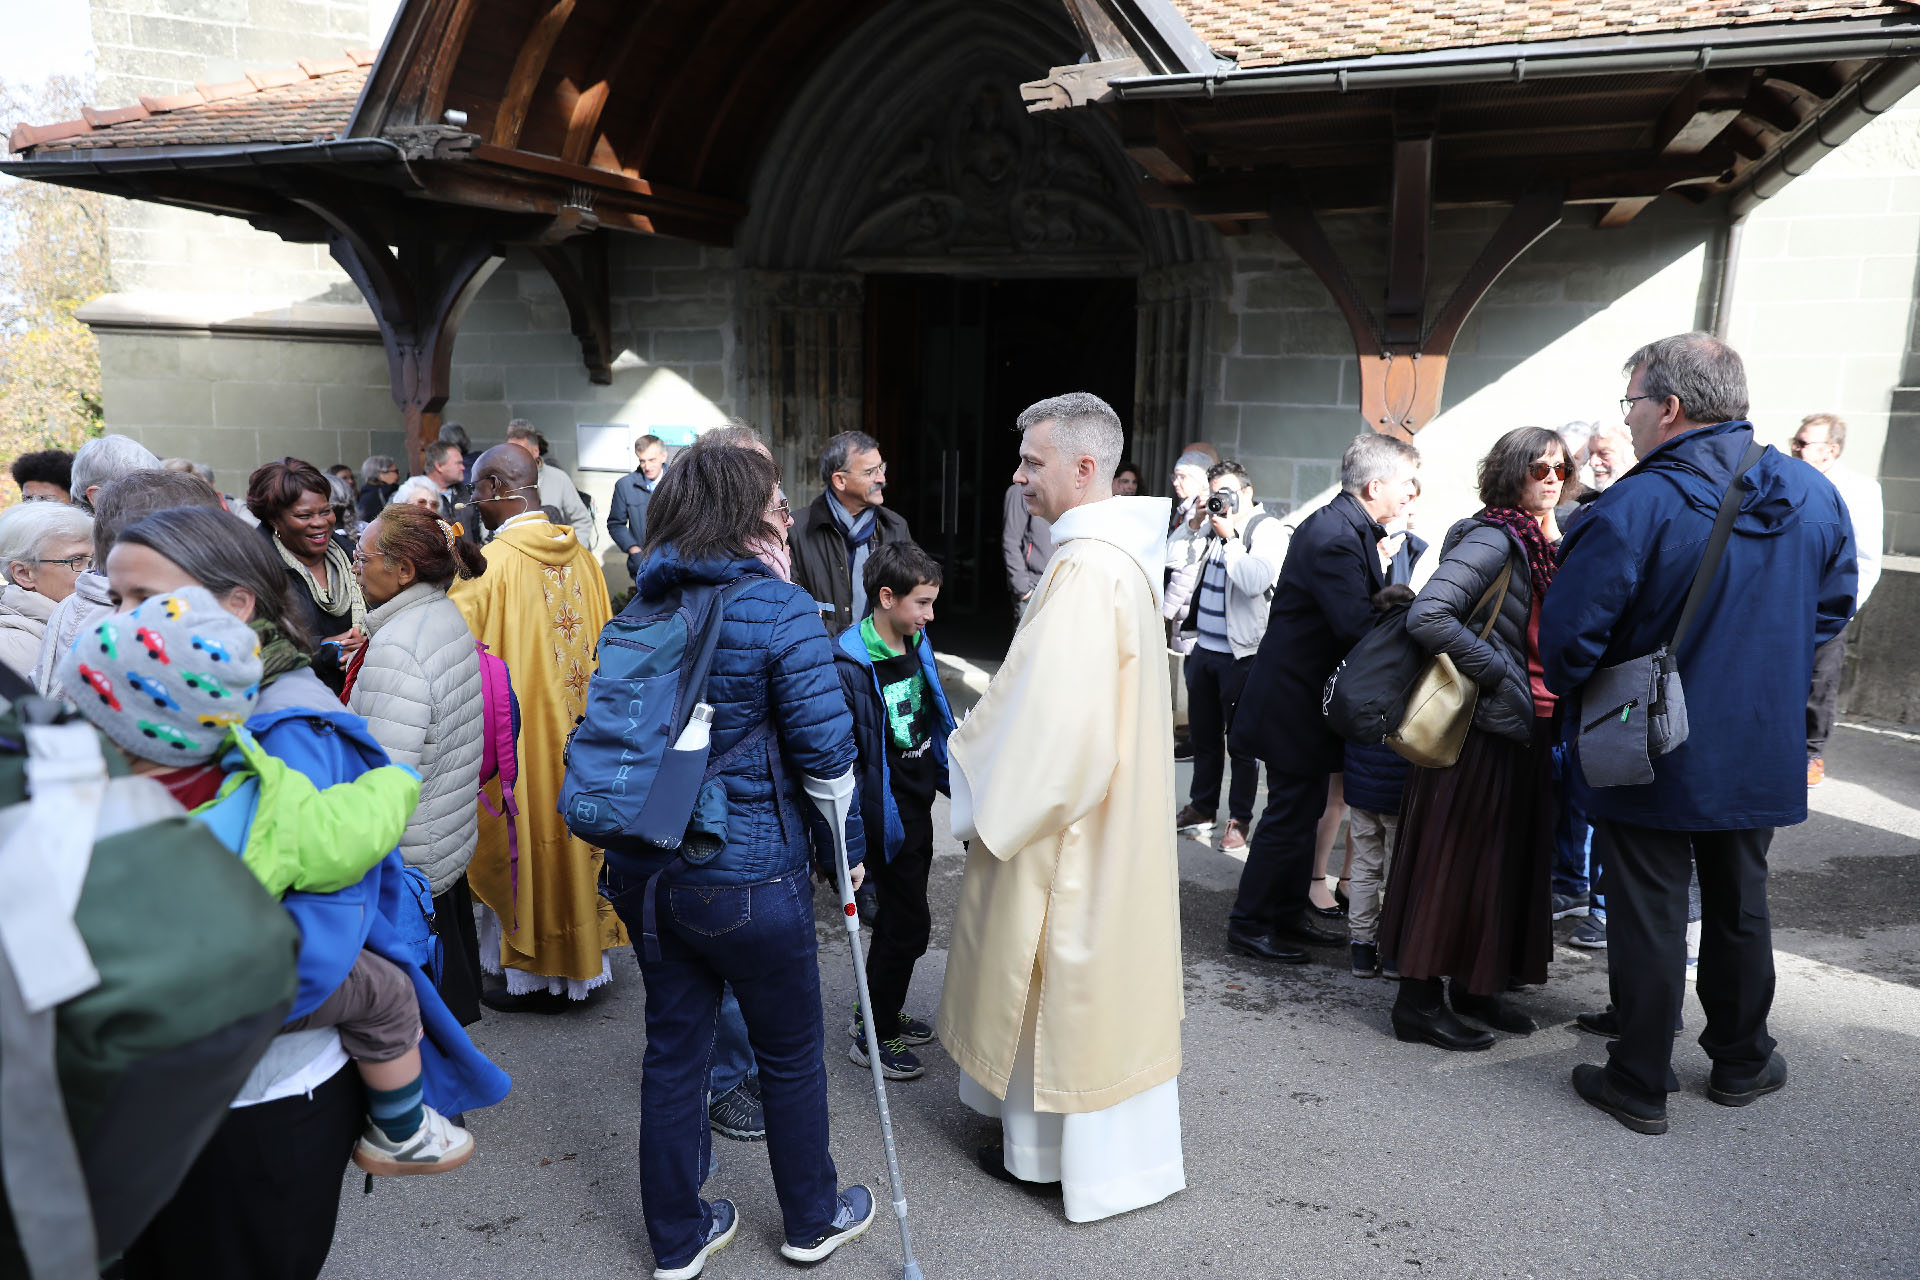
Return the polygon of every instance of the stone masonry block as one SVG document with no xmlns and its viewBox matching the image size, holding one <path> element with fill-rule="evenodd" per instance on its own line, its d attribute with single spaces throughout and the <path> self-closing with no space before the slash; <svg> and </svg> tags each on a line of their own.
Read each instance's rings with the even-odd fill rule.
<svg viewBox="0 0 1920 1280">
<path fill-rule="evenodd" d="M 318 396 L 314 387 L 280 382 L 220 382 L 213 385 L 214 425 L 226 428 L 254 429 L 311 427 L 318 423 Z"/>
<path fill-rule="evenodd" d="M 192 22 L 169 18 L 136 15 L 129 18 L 129 38 L 136 47 L 185 54 L 233 57 L 237 51 L 235 27 L 202 22 Z"/>
<path fill-rule="evenodd" d="M 492 401 L 504 398 L 504 380 L 501 371 L 496 368 L 476 368 L 458 372 L 459 397 L 464 400 Z"/>
<path fill-rule="evenodd" d="M 103 365 L 110 365 L 119 377 L 149 379 L 177 377 L 181 372 L 181 347 L 185 345 L 182 339 L 167 334 L 103 334 L 99 341 Z"/>
<path fill-rule="evenodd" d="M 724 367 L 718 364 L 701 364 L 693 367 L 689 372 L 689 382 L 697 392 L 716 404 L 725 396 L 726 380 Z"/>
<path fill-rule="evenodd" d="M 698 267 L 704 265 L 701 245 L 657 236 L 637 239 L 633 242 L 635 250 L 632 256 L 632 265 L 660 268 Z"/>
<path fill-rule="evenodd" d="M 653 334 L 653 359 L 662 362 L 717 362 L 723 358 L 723 341 L 721 333 L 711 330 L 681 330 L 677 331 L 658 331 Z"/>
<path fill-rule="evenodd" d="M 254 433 L 208 427 L 167 427 L 151 426 L 128 431 L 163 460 L 182 457 L 217 468 L 227 468 L 249 474 L 258 464 Z"/>
<path fill-rule="evenodd" d="M 1269 457 L 1312 458 L 1337 458 L 1363 426 L 1358 414 L 1350 410 L 1330 407 L 1263 408 L 1250 406 L 1242 412 L 1241 447 L 1245 453 Z"/>
<path fill-rule="evenodd" d="M 1324 286 L 1310 270 L 1298 265 L 1276 269 L 1271 272 L 1251 277 L 1246 282 L 1246 311 L 1303 308 L 1332 309 L 1332 301 Z"/>
<path fill-rule="evenodd" d="M 252 20 L 247 0 L 154 0 L 152 11 L 168 17 L 203 22 L 242 25 Z"/>
<path fill-rule="evenodd" d="M 271 67 L 295 64 L 299 58 L 314 56 L 315 35 L 303 32 L 242 27 L 235 30 L 235 56 L 243 67 Z"/>
<path fill-rule="evenodd" d="M 1233 357 L 1226 360 L 1224 398 L 1229 401 L 1244 403 L 1318 405 L 1338 402 L 1341 360 L 1298 357 Z"/>
<path fill-rule="evenodd" d="M 337 431 L 364 431 L 388 429 L 404 420 L 387 387 L 373 387 L 331 385 L 318 387 L 318 414 L 309 423 Z"/>
<path fill-rule="evenodd" d="M 1789 252 L 1795 258 L 1834 258 L 1857 259 L 1862 256 L 1912 254 L 1920 240 L 1920 224 L 1911 216 L 1883 215 L 1878 217 L 1810 218 L 1796 220 L 1790 232 Z"/>
<path fill-rule="evenodd" d="M 659 295 L 665 297 L 706 296 L 714 273 L 701 269 L 663 269 L 654 271 L 654 285 Z"/>
<path fill-rule="evenodd" d="M 207 383 L 193 379 L 137 379 L 103 375 L 103 395 L 106 420 L 111 424 L 131 426 L 176 426 L 204 428 L 214 424 L 213 388 Z"/>
<path fill-rule="evenodd" d="M 527 307 L 518 300 L 488 297 L 484 295 L 471 304 L 462 319 L 459 331 L 464 335 L 469 334 L 507 332 L 511 333 L 522 332 L 527 328 Z"/>
<path fill-rule="evenodd" d="M 385 393 L 389 385 L 389 371 L 384 349 L 372 343 L 338 343 L 307 341 L 281 345 L 282 378 L 292 382 L 306 382 L 358 387 L 376 387 Z"/>
<path fill-rule="evenodd" d="M 726 324 L 729 309 L 725 303 L 703 299 L 661 300 L 622 300 L 616 294 L 615 305 L 624 308 L 630 326 L 636 330 L 696 329 L 703 328 L 721 329 Z"/>
<path fill-rule="evenodd" d="M 1343 355 L 1349 353 L 1352 345 L 1349 331 L 1341 319 L 1332 313 L 1317 311 L 1291 310 L 1247 314 L 1241 318 L 1240 350 L 1243 355 Z"/>
<path fill-rule="evenodd" d="M 276 428 L 260 431 L 258 435 L 260 457 L 263 463 L 277 458 L 288 457 L 304 460 L 323 470 L 338 462 L 356 463 L 366 455 L 367 432 L 357 432 L 357 449 L 345 445 L 341 432 L 310 427 L 303 429 Z"/>
<path fill-rule="evenodd" d="M 514 401 L 541 401 L 553 399 L 557 393 L 555 368 L 547 365 L 514 365 L 503 368 L 506 399 Z"/>
</svg>

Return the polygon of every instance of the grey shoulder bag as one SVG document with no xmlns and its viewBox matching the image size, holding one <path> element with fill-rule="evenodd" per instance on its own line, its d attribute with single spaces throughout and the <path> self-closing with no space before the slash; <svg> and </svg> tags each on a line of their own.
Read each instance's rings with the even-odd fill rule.
<svg viewBox="0 0 1920 1280">
<path fill-rule="evenodd" d="M 1581 690 L 1581 723 L 1577 740 L 1580 769 L 1588 784 L 1594 788 L 1643 785 L 1654 781 L 1653 759 L 1679 747 L 1690 736 L 1687 709 L 1676 655 L 1714 577 L 1741 503 L 1741 479 L 1765 452 L 1765 445 L 1752 441 L 1723 496 L 1708 543 L 1671 639 L 1652 653 L 1596 671 Z"/>
</svg>

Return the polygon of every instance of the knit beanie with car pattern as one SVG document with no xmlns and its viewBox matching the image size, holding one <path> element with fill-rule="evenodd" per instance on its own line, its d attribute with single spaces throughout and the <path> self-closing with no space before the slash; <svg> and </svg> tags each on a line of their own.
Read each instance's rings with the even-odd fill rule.
<svg viewBox="0 0 1920 1280">
<path fill-rule="evenodd" d="M 58 669 L 59 680 L 88 720 L 130 754 L 159 763 L 185 765 L 205 762 L 215 756 L 232 725 L 243 722 L 256 706 L 263 669 L 260 645 L 251 626 L 227 612 L 205 588 L 192 585 L 148 600 L 130 612 L 117 614 L 81 631 Z"/>
</svg>

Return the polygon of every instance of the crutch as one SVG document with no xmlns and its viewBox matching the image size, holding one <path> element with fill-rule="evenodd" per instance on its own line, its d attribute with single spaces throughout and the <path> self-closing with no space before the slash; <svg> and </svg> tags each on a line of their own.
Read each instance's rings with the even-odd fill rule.
<svg viewBox="0 0 1920 1280">
<path fill-rule="evenodd" d="M 923 1273 L 913 1254 L 907 1219 L 907 1205 L 895 1145 L 878 1044 L 879 1029 L 874 1017 L 866 975 L 853 887 L 851 881 L 845 831 L 855 785 L 852 771 L 830 780 L 804 775 L 803 788 L 830 826 L 834 840 L 838 886 L 851 948 L 854 971 L 890 1179 L 893 1208 L 898 1221 L 904 1256 L 903 1280 L 923 1280 Z"/>
</svg>

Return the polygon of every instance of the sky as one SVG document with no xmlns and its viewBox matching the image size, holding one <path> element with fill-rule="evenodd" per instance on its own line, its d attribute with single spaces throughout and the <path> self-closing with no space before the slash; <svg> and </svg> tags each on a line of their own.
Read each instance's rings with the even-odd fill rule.
<svg viewBox="0 0 1920 1280">
<path fill-rule="evenodd" d="M 87 0 L 0 0 L 0 31 L 6 32 L 6 38 L 0 41 L 0 78 L 36 85 L 52 74 L 90 71 L 93 51 Z M 10 128 L 13 122 L 0 122 L 0 129 Z"/>
</svg>

